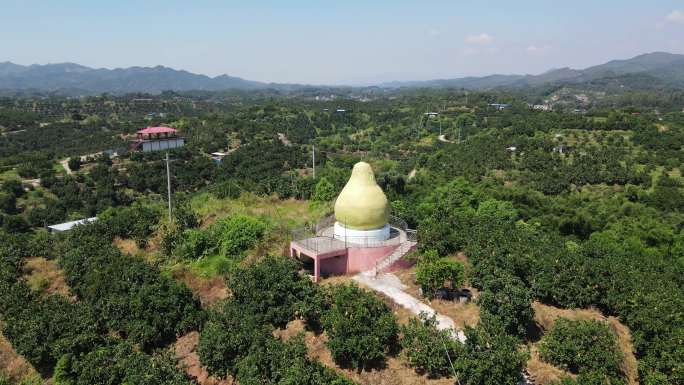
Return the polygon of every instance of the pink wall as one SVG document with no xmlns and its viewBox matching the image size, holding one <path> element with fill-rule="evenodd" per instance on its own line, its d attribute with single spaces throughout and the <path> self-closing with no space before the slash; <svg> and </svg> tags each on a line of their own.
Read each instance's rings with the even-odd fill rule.
<svg viewBox="0 0 684 385">
<path fill-rule="evenodd" d="M 342 255 L 344 256 L 340 256 L 323 259 L 320 262 L 320 270 L 321 274 L 328 275 L 328 274 L 335 275 L 341 275 L 347 273 L 347 269 L 348 259 L 347 255 Z"/>
<path fill-rule="evenodd" d="M 341 275 L 361 272 L 373 269 L 376 262 L 392 254 L 399 246 L 395 245 L 382 247 L 371 248 L 355 247 L 344 250 L 340 250 L 325 254 L 317 254 L 301 248 L 293 242 L 290 248 L 290 252 L 291 256 L 302 254 L 309 256 L 319 262 L 320 274 L 327 275 Z M 319 274 L 315 274 L 316 282 L 318 279 Z M 334 253 L 338 253 L 338 256 L 333 256 Z"/>
<path fill-rule="evenodd" d="M 374 268 L 376 262 L 390 255 L 394 250 L 398 248 L 398 245 L 394 245 L 390 246 L 373 248 L 348 248 L 347 252 L 348 256 L 347 273 L 355 273 L 368 270 Z"/>
<path fill-rule="evenodd" d="M 356 273 L 374 268 L 376 262 L 390 255 L 398 246 L 397 245 L 373 248 L 348 248 L 346 256 L 333 257 L 329 258 L 321 259 L 320 269 L 322 274 L 345 274 Z"/>
</svg>

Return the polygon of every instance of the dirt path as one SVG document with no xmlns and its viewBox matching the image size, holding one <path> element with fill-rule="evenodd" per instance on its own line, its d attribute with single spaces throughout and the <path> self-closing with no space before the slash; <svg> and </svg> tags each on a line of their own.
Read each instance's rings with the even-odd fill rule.
<svg viewBox="0 0 684 385">
<path fill-rule="evenodd" d="M 72 175 L 73 173 L 68 164 L 70 158 L 65 158 L 67 159 L 61 160 L 59 162 L 65 170 L 67 174 L 68 175 Z"/>
</svg>

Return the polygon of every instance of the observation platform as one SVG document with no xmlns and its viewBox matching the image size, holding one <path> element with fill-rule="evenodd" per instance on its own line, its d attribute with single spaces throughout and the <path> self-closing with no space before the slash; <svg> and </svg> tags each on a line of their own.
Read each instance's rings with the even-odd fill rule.
<svg viewBox="0 0 684 385">
<path fill-rule="evenodd" d="M 312 229 L 301 229 L 293 232 L 293 240 L 290 244 L 290 256 L 298 258 L 304 262 L 313 260 L 313 280 L 317 283 L 322 275 L 339 275 L 370 271 L 377 273 L 390 266 L 408 252 L 416 248 L 417 242 L 417 234 L 415 230 L 409 229 L 404 221 L 394 217 L 390 218 L 390 238 L 383 241 L 375 241 L 353 237 L 335 236 L 334 229 L 335 217 L 330 215 L 321 221 Z"/>
</svg>

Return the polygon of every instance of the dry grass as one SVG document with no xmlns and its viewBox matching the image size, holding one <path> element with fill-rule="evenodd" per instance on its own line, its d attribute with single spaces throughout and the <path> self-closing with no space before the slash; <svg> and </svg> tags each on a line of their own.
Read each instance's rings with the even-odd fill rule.
<svg viewBox="0 0 684 385">
<path fill-rule="evenodd" d="M 32 377 L 38 375 L 37 371 L 20 355 L 16 353 L 10 344 L 0 332 L 0 373 L 1 373 L 7 376 L 12 380 L 18 382 L 22 379 L 30 376 Z"/>
<path fill-rule="evenodd" d="M 119 237 L 116 237 L 113 242 L 116 247 L 124 254 L 133 255 L 138 255 L 141 251 L 134 240 L 130 239 L 123 239 Z"/>
<path fill-rule="evenodd" d="M 196 349 L 199 341 L 199 333 L 195 331 L 179 338 L 173 346 L 174 352 L 180 364 L 184 369 L 188 375 L 195 379 L 196 382 L 201 385 L 227 385 L 231 384 L 231 379 L 220 380 L 209 375 L 206 367 L 202 366 Z"/>
<path fill-rule="evenodd" d="M 634 352 L 630 330 L 615 317 L 605 317 L 596 309 L 563 309 L 535 302 L 532 305 L 535 312 L 535 321 L 542 331 L 547 331 L 551 329 L 557 319 L 562 317 L 573 320 L 595 320 L 606 322 L 616 334 L 618 346 L 624 357 L 621 368 L 629 385 L 638 385 L 637 362 Z M 528 363 L 528 370 L 531 376 L 536 379 L 539 385 L 544 385 L 548 383 L 540 380 L 551 373 L 547 367 L 551 365 L 535 362 L 534 354 L 532 358 Z M 532 344 L 531 348 L 534 352 L 536 348 L 536 344 Z M 538 373 L 533 370 L 540 369 Z"/>
<path fill-rule="evenodd" d="M 530 344 L 530 358 L 527 363 L 526 368 L 531 378 L 536 385 L 546 385 L 558 381 L 564 377 L 575 377 L 575 375 L 560 369 L 552 365 L 542 361 L 539 355 L 537 344 Z"/>
<path fill-rule="evenodd" d="M 66 282 L 62 271 L 54 260 L 50 260 L 40 257 L 31 257 L 26 259 L 23 272 L 26 281 L 30 288 L 35 291 L 42 292 L 46 294 L 59 294 L 70 299 L 75 300 Z"/>
<path fill-rule="evenodd" d="M 327 340 L 325 333 L 317 335 L 310 331 L 306 331 L 302 321 L 297 320 L 289 323 L 286 329 L 282 330 L 276 330 L 275 335 L 286 340 L 300 333 L 304 333 L 304 339 L 307 346 L 310 357 L 361 385 L 417 385 L 421 384 L 434 385 L 452 385 L 455 381 L 449 378 L 435 379 L 430 379 L 425 376 L 421 376 L 405 364 L 405 362 L 400 356 L 396 357 L 388 357 L 385 367 L 381 369 L 377 369 L 358 371 L 351 369 L 342 369 L 335 364 L 329 350 L 325 344 Z"/>
<path fill-rule="evenodd" d="M 534 320 L 543 331 L 547 331 L 554 327 L 555 321 L 559 318 L 566 318 L 572 320 L 597 320 L 604 321 L 605 317 L 597 310 L 592 308 L 588 309 L 564 309 L 542 304 L 538 302 L 533 302 L 532 306 L 535 313 Z"/>
<path fill-rule="evenodd" d="M 470 326 L 474 326 L 478 324 L 480 318 L 479 313 L 479 307 L 474 302 L 464 303 L 434 299 L 430 301 L 424 298 L 424 302 L 440 313 L 453 319 L 456 327 Z M 394 273 L 406 287 L 405 291 L 413 296 L 417 298 L 421 298 L 419 290 L 419 286 L 415 280 L 415 266 L 409 268 L 400 270 Z M 451 257 L 467 264 L 467 258 L 461 253 Z M 469 288 L 473 294 L 474 300 L 479 295 L 478 291 L 474 288 Z"/>
<path fill-rule="evenodd" d="M 618 346 L 624 357 L 621 368 L 627 379 L 628 385 L 638 385 L 638 363 L 634 354 L 634 350 L 632 340 L 631 333 L 628 327 L 624 325 L 615 317 L 608 317 L 607 321 L 617 336 Z"/>
<path fill-rule="evenodd" d="M 174 269 L 171 274 L 175 280 L 185 283 L 191 291 L 199 297 L 203 307 L 207 307 L 215 303 L 220 300 L 227 298 L 230 294 L 229 290 L 226 285 L 225 279 L 221 276 L 217 276 L 209 278 L 201 277 L 195 274 L 188 268 L 182 265 L 181 267 Z"/>
</svg>

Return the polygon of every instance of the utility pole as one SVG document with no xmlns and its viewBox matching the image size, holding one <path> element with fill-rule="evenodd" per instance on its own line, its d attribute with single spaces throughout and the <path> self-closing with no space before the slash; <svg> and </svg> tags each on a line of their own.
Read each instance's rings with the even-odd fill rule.
<svg viewBox="0 0 684 385">
<path fill-rule="evenodd" d="M 172 213 L 171 192 L 171 184 L 170 177 L 169 158 L 169 154 L 167 151 L 165 160 L 166 162 L 167 182 L 168 204 L 168 209 L 169 225 L 171 224 L 172 220 Z"/>
<path fill-rule="evenodd" d="M 312 161 L 313 175 L 313 179 L 316 179 L 315 164 L 315 145 L 312 145 Z"/>
</svg>

